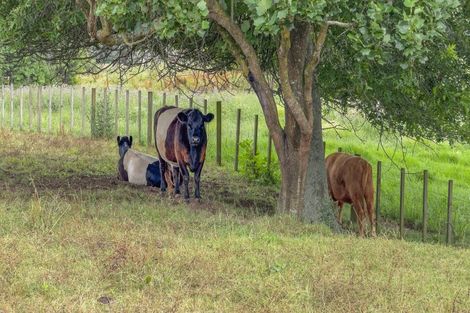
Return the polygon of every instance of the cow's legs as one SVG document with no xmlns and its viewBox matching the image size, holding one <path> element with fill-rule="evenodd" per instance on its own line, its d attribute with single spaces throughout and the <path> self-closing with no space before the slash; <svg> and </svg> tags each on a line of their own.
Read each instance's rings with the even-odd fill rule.
<svg viewBox="0 0 470 313">
<path fill-rule="evenodd" d="M 166 162 L 160 157 L 159 156 L 160 173 L 161 179 L 161 183 L 160 185 L 161 191 L 165 192 L 167 187 L 165 176 L 166 166 Z"/>
<path fill-rule="evenodd" d="M 338 213 L 337 220 L 338 218 L 338 222 L 341 226 L 343 224 L 342 221 L 342 211 L 344 203 L 342 201 L 338 201 Z"/>
<path fill-rule="evenodd" d="M 199 166 L 196 171 L 194 175 L 195 189 L 195 198 L 201 199 L 200 192 L 200 177 L 201 173 L 204 163 L 204 161 L 203 161 L 201 162 L 200 162 Z"/>
<path fill-rule="evenodd" d="M 359 231 L 359 235 L 360 237 L 364 237 L 364 214 L 365 212 L 362 201 L 362 196 L 357 196 L 357 194 L 354 198 L 356 199 L 353 203 L 354 210 L 356 214 Z"/>
<path fill-rule="evenodd" d="M 371 235 L 372 237 L 376 237 L 376 219 L 375 212 L 373 204 L 373 190 L 371 194 L 366 194 L 365 199 L 365 203 L 367 210 L 368 215 L 371 226 Z"/>
<path fill-rule="evenodd" d="M 179 166 L 180 172 L 183 176 L 184 192 L 184 198 L 185 200 L 189 200 L 189 172 L 186 166 L 183 162 L 178 162 Z"/>
<path fill-rule="evenodd" d="M 175 194 L 179 194 L 180 192 L 179 186 L 180 184 L 180 178 L 179 180 L 180 171 L 178 167 L 174 166 L 173 165 L 172 170 L 173 180 L 175 188 Z"/>
</svg>

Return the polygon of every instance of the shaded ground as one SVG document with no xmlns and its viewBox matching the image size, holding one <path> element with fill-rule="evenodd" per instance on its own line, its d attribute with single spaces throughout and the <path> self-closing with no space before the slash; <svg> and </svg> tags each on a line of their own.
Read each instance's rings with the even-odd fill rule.
<svg viewBox="0 0 470 313">
<path fill-rule="evenodd" d="M 127 189 L 131 192 L 136 191 L 158 195 L 178 202 L 182 200 L 180 195 L 175 195 L 171 192 L 162 195 L 157 188 L 130 185 L 117 179 L 116 165 L 117 159 L 117 149 L 108 141 L 101 141 L 71 138 L 66 136 L 55 136 L 51 137 L 34 134 L 22 135 L 4 132 L 0 134 L 0 141 L 5 143 L 0 149 L 0 188 L 18 194 L 46 193 L 51 191 L 66 196 L 82 190 L 89 191 L 103 191 L 115 189 L 118 187 Z M 205 208 L 214 213 L 220 207 L 233 206 L 247 214 L 270 214 L 274 212 L 277 195 L 276 186 L 253 186 L 242 177 L 227 173 L 209 163 L 203 171 L 201 185 L 203 199 L 200 203 L 192 199 L 191 208 Z M 190 182 L 190 191 L 192 196 L 192 182 Z"/>
</svg>

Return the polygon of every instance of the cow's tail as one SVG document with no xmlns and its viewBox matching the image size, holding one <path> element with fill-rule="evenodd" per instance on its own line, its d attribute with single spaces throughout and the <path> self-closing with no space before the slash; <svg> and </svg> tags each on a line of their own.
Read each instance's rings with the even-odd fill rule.
<svg viewBox="0 0 470 313">
<path fill-rule="evenodd" d="M 366 208 L 370 223 L 371 227 L 372 236 L 376 236 L 376 220 L 374 206 L 374 189 L 372 179 L 372 169 L 371 164 L 367 163 L 366 169 L 363 173 L 362 182 L 362 186 L 364 201 L 364 208 Z"/>
</svg>

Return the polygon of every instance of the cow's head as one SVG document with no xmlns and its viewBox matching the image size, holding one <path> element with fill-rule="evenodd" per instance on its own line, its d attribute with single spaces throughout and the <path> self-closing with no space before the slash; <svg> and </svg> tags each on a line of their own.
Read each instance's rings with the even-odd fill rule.
<svg viewBox="0 0 470 313">
<path fill-rule="evenodd" d="M 196 109 L 190 109 L 192 110 L 180 112 L 177 117 L 180 123 L 186 125 L 187 132 L 187 136 L 190 146 L 198 146 L 203 143 L 203 139 L 205 135 L 205 128 L 204 124 L 210 122 L 215 117 L 211 112 L 206 115 Z"/>
<path fill-rule="evenodd" d="M 121 158 L 127 151 L 127 150 L 131 148 L 132 144 L 132 136 L 126 137 L 128 136 L 122 136 L 124 137 L 117 136 L 117 141 L 119 150 L 119 154 Z"/>
</svg>

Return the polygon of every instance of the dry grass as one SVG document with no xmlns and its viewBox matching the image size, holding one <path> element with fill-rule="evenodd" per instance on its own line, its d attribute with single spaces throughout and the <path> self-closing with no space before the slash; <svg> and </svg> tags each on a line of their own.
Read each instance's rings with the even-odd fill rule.
<svg viewBox="0 0 470 313">
<path fill-rule="evenodd" d="M 335 236 L 322 227 L 302 224 L 287 216 L 271 216 L 260 213 L 271 210 L 276 200 L 272 189 L 248 184 L 239 177 L 235 177 L 209 166 L 203 175 L 203 201 L 186 206 L 181 199 L 165 195 L 154 189 L 133 187 L 114 180 L 116 152 L 113 144 L 60 137 L 48 138 L 36 135 L 4 133 L 0 135 L 0 263 L 0 312 L 328 312 L 470 312 L 470 250 L 442 246 L 411 243 L 383 238 L 362 240 L 350 235 Z"/>
</svg>

